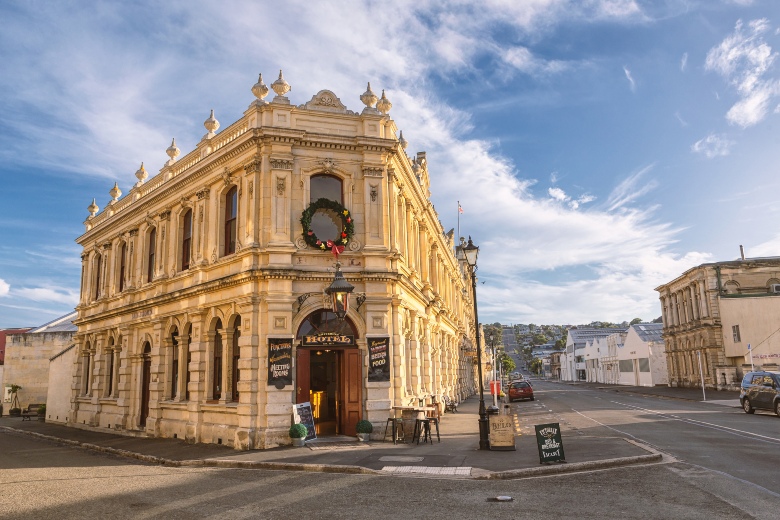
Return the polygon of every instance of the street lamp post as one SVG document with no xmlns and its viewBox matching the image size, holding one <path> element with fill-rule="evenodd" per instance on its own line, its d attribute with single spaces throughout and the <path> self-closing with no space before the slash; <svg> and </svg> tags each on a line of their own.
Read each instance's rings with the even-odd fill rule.
<svg viewBox="0 0 780 520">
<path fill-rule="evenodd" d="M 478 257 L 479 248 L 473 244 L 471 237 L 469 237 L 468 244 L 462 247 L 468 265 L 469 265 L 472 282 L 474 305 L 475 335 L 476 335 L 478 364 L 479 382 L 479 450 L 489 450 L 490 446 L 488 434 L 489 428 L 484 399 L 483 371 L 482 370 L 482 354 L 477 306 L 476 285 L 477 255 Z"/>
</svg>

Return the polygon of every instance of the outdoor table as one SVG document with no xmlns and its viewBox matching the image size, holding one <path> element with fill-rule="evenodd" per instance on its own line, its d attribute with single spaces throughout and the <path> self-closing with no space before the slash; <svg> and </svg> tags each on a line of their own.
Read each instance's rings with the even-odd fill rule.
<svg viewBox="0 0 780 520">
<path fill-rule="evenodd" d="M 436 410 L 436 407 L 425 406 L 393 406 L 392 410 L 396 413 L 400 411 L 404 432 L 404 439 L 411 439 L 414 432 L 415 420 L 419 418 L 421 419 L 426 417 L 426 413 Z M 395 430 L 393 433 L 393 438 L 395 438 Z M 393 425 L 395 428 L 395 423 Z"/>
</svg>

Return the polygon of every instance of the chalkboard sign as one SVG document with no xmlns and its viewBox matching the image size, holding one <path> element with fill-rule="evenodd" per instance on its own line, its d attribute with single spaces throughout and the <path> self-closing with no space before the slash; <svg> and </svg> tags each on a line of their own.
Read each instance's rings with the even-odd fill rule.
<svg viewBox="0 0 780 520">
<path fill-rule="evenodd" d="M 489 415 L 489 437 L 490 449 L 499 451 L 510 450 L 515 450 L 515 427 L 512 415 Z"/>
<path fill-rule="evenodd" d="M 540 463 L 560 461 L 565 461 L 564 451 L 559 423 L 548 423 L 550 424 L 535 425 L 536 438 L 539 452 Z"/>
<path fill-rule="evenodd" d="M 314 419 L 310 402 L 294 404 L 294 422 L 304 424 L 307 428 L 307 435 L 305 440 L 308 440 L 316 438 L 316 431 L 314 423 Z"/>
<path fill-rule="evenodd" d="M 368 382 L 390 382 L 390 363 L 388 350 L 390 337 L 383 337 L 381 338 L 367 338 L 369 357 Z"/>
<path fill-rule="evenodd" d="M 292 384 L 292 340 L 284 338 L 268 338 L 268 385 L 280 388 Z"/>
</svg>

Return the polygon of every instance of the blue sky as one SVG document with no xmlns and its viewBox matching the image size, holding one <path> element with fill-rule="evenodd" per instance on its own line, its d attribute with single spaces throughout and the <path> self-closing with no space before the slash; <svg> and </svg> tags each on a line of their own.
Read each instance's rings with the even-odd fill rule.
<svg viewBox="0 0 780 520">
<path fill-rule="evenodd" d="M 93 196 L 103 208 L 115 181 L 126 194 L 142 160 L 152 175 L 162 167 L 172 137 L 186 155 L 205 133 L 202 123 L 212 108 L 223 129 L 240 117 L 253 98 L 250 90 L 260 71 L 269 85 L 283 68 L 293 104 L 305 103 L 320 89 L 331 89 L 352 110 L 361 110 L 359 98 L 369 80 L 376 93 L 384 89 L 393 106 L 390 114 L 409 142 L 408 153 L 427 150 L 434 203 L 445 229 L 457 227 L 457 200 L 463 206 L 459 232 L 479 245 L 479 308 L 482 321 L 512 323 L 579 323 L 657 318 L 661 312 L 654 288 L 702 262 L 737 259 L 742 244 L 748 257 L 779 255 L 780 75 L 780 2 L 773 0 L 520 0 L 454 1 L 346 2 L 5 2 L 0 5 L 0 106 L 4 124 L 0 145 L 0 327 L 37 326 L 70 311 L 78 301 L 80 250 L 76 243 Z"/>
</svg>

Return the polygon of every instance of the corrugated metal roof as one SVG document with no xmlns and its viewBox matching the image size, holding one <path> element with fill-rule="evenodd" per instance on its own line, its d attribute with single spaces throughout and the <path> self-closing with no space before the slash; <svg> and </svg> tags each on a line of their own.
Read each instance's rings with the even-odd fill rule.
<svg viewBox="0 0 780 520">
<path fill-rule="evenodd" d="M 663 325 L 662 323 L 640 323 L 631 326 L 635 331 L 642 341 L 647 342 L 654 341 L 663 341 L 662 335 Z"/>
<path fill-rule="evenodd" d="M 594 328 L 588 327 L 586 328 L 573 328 L 568 331 L 570 337 L 571 337 L 575 347 L 584 347 L 586 342 L 598 338 L 603 338 L 613 334 L 625 332 L 627 329 L 619 328 Z"/>
<path fill-rule="evenodd" d="M 53 332 L 76 332 L 77 328 L 73 323 L 77 316 L 77 312 L 74 311 L 66 315 L 51 321 L 35 329 L 29 331 L 28 333 Z"/>
</svg>

